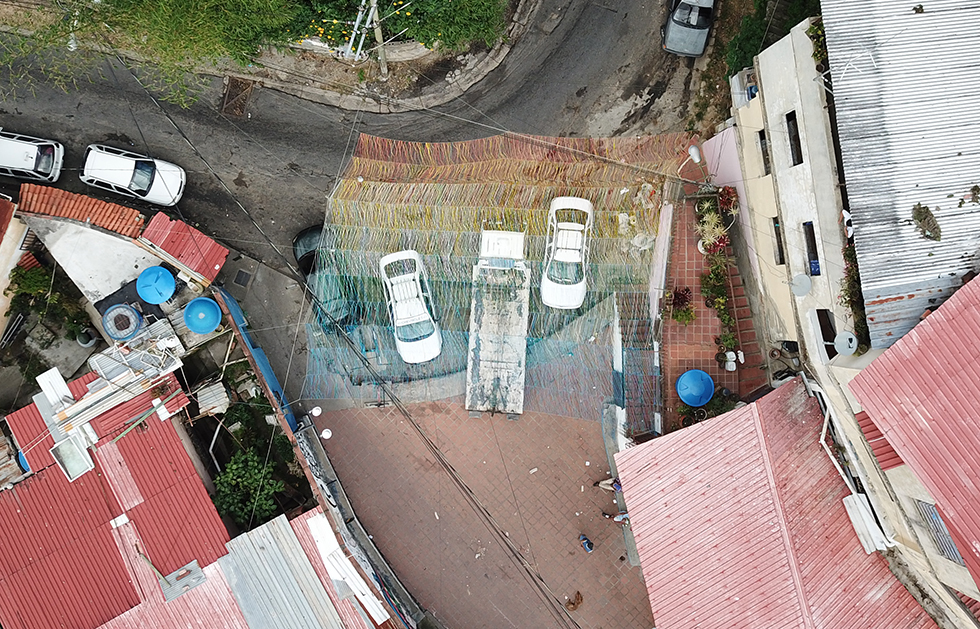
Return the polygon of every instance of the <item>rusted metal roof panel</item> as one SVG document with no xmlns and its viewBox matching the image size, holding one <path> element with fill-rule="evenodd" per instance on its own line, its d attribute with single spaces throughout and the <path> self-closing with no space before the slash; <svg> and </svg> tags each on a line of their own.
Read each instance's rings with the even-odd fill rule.
<svg viewBox="0 0 980 629">
<path fill-rule="evenodd" d="M 866 555 L 841 502 L 849 491 L 819 443 L 823 417 L 816 402 L 807 397 L 801 381 L 782 386 L 754 404 L 620 452 L 616 461 L 657 626 L 666 629 L 765 629 L 799 627 L 934 628 L 934 623 L 892 574 L 880 554 Z"/>
<path fill-rule="evenodd" d="M 138 418 L 143 416 L 154 407 L 153 399 L 161 399 L 170 415 L 176 413 L 188 404 L 189 400 L 173 374 L 166 375 L 160 382 L 132 398 L 102 413 L 92 421 L 93 427 L 100 438 L 131 426 Z M 159 417 L 155 414 L 151 414 L 145 421 L 159 421 Z M 170 395 L 177 392 L 171 399 Z"/>
<path fill-rule="evenodd" d="M 976 463 L 980 458 L 980 413 L 976 407 L 980 395 L 980 284 L 975 279 L 962 287 L 941 307 L 862 371 L 849 386 L 877 427 L 935 500 L 964 560 L 974 579 L 980 583 L 980 470 Z"/>
<path fill-rule="evenodd" d="M 150 222 L 142 236 L 146 240 L 158 246 L 180 263 L 211 281 L 213 281 L 230 251 L 198 230 L 179 220 L 172 220 L 161 212 L 156 214 Z"/>
<path fill-rule="evenodd" d="M 24 183 L 21 187 L 17 211 L 73 220 L 93 225 L 132 238 L 137 237 L 143 229 L 145 218 L 137 210 L 47 186 Z"/>
<path fill-rule="evenodd" d="M 980 206 L 970 188 L 980 184 L 980 147 L 975 140 L 980 133 L 980 94 L 972 87 L 980 81 L 980 59 L 977 55 L 975 37 L 965 25 L 980 22 L 980 1 L 937 0 L 924 4 L 922 13 L 894 0 L 822 0 L 821 5 L 830 64 L 844 174 L 854 229 L 854 237 L 873 348 L 888 348 L 915 325 L 926 308 L 942 303 L 972 266 L 980 244 Z M 940 242 L 923 237 L 911 218 L 916 203 L 930 208 L 941 230 Z"/>
<path fill-rule="evenodd" d="M 855 416 L 865 437 L 872 449 L 873 454 L 877 460 L 882 470 L 887 470 L 904 464 L 900 457 L 877 428 L 866 412 L 862 411 Z"/>
</svg>

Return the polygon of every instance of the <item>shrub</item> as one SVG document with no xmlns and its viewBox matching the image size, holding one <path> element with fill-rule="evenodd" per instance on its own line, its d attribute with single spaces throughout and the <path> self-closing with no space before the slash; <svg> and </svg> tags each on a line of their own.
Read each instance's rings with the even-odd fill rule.
<svg viewBox="0 0 980 629">
<path fill-rule="evenodd" d="M 696 315 L 694 311 L 693 305 L 689 305 L 688 307 L 681 309 L 674 308 L 671 315 L 673 320 L 683 324 L 687 325 L 696 320 Z"/>
<path fill-rule="evenodd" d="M 252 524 L 262 524 L 278 511 L 278 506 L 273 498 L 274 494 L 284 490 L 284 483 L 272 479 L 272 465 L 263 465 L 255 450 L 247 449 L 236 453 L 226 467 L 215 479 L 215 492 L 214 503 L 219 513 L 230 517 L 240 526 L 246 529 L 251 528 Z"/>
</svg>

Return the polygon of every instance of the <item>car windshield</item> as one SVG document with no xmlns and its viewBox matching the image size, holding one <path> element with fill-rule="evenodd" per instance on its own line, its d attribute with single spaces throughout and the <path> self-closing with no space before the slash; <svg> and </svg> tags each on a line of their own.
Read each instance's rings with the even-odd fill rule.
<svg viewBox="0 0 980 629">
<path fill-rule="evenodd" d="M 51 174 L 54 164 L 54 158 L 55 150 L 53 146 L 48 145 L 39 147 L 34 170 L 39 173 L 47 175 Z"/>
<path fill-rule="evenodd" d="M 141 195 L 145 196 L 148 192 L 154 179 L 155 167 L 152 161 L 144 160 L 137 160 L 135 164 L 133 177 L 129 185 L 129 189 Z"/>
<path fill-rule="evenodd" d="M 676 23 L 692 28 L 701 29 L 706 28 L 710 25 L 711 8 L 693 6 L 685 3 L 681 3 L 674 12 L 673 19 Z"/>
<path fill-rule="evenodd" d="M 572 285 L 581 282 L 584 276 L 582 264 L 577 262 L 565 262 L 554 260 L 549 264 L 547 276 L 552 281 L 559 284 Z"/>
<path fill-rule="evenodd" d="M 436 329 L 431 319 L 418 322 L 396 327 L 395 330 L 398 340 L 405 342 L 410 342 L 419 341 L 432 335 Z"/>
</svg>

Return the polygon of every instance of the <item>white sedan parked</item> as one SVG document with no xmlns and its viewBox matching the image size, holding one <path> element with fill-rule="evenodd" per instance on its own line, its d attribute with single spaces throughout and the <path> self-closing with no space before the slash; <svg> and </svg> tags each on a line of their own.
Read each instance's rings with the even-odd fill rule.
<svg viewBox="0 0 980 629">
<path fill-rule="evenodd" d="M 587 270 L 590 232 L 593 222 L 593 206 L 590 201 L 576 197 L 559 197 L 552 200 L 549 213 L 547 239 L 540 289 L 542 301 L 546 306 L 558 309 L 577 309 L 583 304 L 587 291 Z"/>
<path fill-rule="evenodd" d="M 389 314 L 394 331 L 396 349 L 406 363 L 415 364 L 427 362 L 440 355 L 442 347 L 441 331 L 435 317 L 427 274 L 419 254 L 412 249 L 383 256 L 379 265 Z"/>
<path fill-rule="evenodd" d="M 141 199 L 147 202 L 163 206 L 174 206 L 182 196 L 186 178 L 184 170 L 175 164 L 106 145 L 91 144 L 87 147 L 83 168 L 80 178 L 85 184 L 125 196 Z"/>
</svg>

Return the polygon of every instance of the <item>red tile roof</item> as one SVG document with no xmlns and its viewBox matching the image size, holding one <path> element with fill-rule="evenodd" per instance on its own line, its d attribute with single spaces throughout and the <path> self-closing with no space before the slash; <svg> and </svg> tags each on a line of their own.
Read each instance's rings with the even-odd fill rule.
<svg viewBox="0 0 980 629">
<path fill-rule="evenodd" d="M 5 199 L 0 199 L 0 240 L 1 242 L 8 228 L 16 207 L 15 204 Z"/>
<path fill-rule="evenodd" d="M 35 257 L 31 251 L 26 251 L 21 257 L 17 264 L 17 266 L 28 270 L 34 268 L 42 266 L 40 262 Z"/>
<path fill-rule="evenodd" d="M 0 493 L 0 526 L 4 541 L 0 548 L 0 623 L 6 629 L 48 629 L 54 627 L 95 627 L 128 609 L 139 602 L 112 537 L 110 521 L 120 508 L 96 474 L 86 474 L 71 484 L 59 469 L 49 468 Z"/>
<path fill-rule="evenodd" d="M 130 208 L 51 187 L 25 183 L 20 185 L 19 212 L 36 214 L 75 220 L 81 222 L 89 222 L 93 225 L 129 237 L 137 237 L 142 230 L 145 219 L 139 212 Z"/>
<path fill-rule="evenodd" d="M 925 629 L 937 626 L 895 578 L 880 554 L 866 555 L 841 502 L 849 491 L 819 443 L 823 417 L 816 402 L 807 397 L 800 381 L 784 385 L 751 405 L 620 452 L 615 457 L 658 629 L 755 629 L 837 627 Z"/>
<path fill-rule="evenodd" d="M 865 437 L 872 449 L 873 454 L 877 460 L 882 470 L 887 470 L 904 464 L 900 457 L 888 442 L 866 412 L 862 411 L 856 415 L 857 421 Z"/>
<path fill-rule="evenodd" d="M 229 251 L 201 232 L 179 220 L 172 220 L 161 212 L 155 215 L 141 236 L 158 246 L 172 256 L 180 263 L 208 279 L 213 281 L 228 255 Z"/>
<path fill-rule="evenodd" d="M 12 489 L 0 492 L 0 525 L 5 541 L 0 547 L 0 623 L 7 629 L 47 629 L 61 626 L 88 629 L 96 627 L 154 596 L 163 599 L 154 580 L 134 590 L 134 565 L 143 561 L 122 539 L 123 529 L 112 529 L 110 520 L 125 513 L 140 551 L 165 575 L 196 559 L 203 567 L 225 554 L 226 531 L 171 421 L 151 414 L 141 426 L 122 435 L 126 422 L 152 407 L 152 389 L 94 419 L 92 424 L 102 438 L 94 451 L 95 469 L 70 484 L 47 452 L 53 442 L 34 404 L 6 417 L 22 448 L 29 442 L 40 444 L 26 454 L 33 470 L 41 470 Z M 67 384 L 77 400 L 96 374 L 88 374 Z M 198 601 L 197 613 L 199 618 L 213 607 L 206 601 Z M 181 392 L 172 411 L 187 403 Z M 180 387 L 170 375 L 171 387 Z"/>
<path fill-rule="evenodd" d="M 849 386 L 877 427 L 932 496 L 944 515 L 944 520 L 974 580 L 980 583 L 980 470 L 976 462 L 980 459 L 980 411 L 977 406 L 980 394 L 980 282 L 974 280 L 959 289 L 940 307 L 857 375 Z"/>
</svg>

